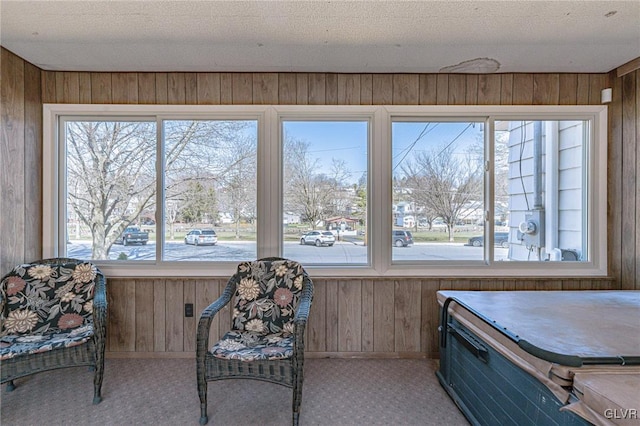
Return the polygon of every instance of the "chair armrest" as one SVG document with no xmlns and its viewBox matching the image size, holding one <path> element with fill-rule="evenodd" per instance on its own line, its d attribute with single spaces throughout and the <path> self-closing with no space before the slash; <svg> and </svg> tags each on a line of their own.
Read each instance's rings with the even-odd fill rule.
<svg viewBox="0 0 640 426">
<path fill-rule="evenodd" d="M 294 322 L 296 325 L 301 324 L 305 324 L 308 318 L 311 305 L 313 297 L 313 283 L 309 276 L 305 273 L 303 277 L 303 289 L 297 310 L 294 318 Z"/>
<path fill-rule="evenodd" d="M 106 279 L 102 273 L 98 272 L 95 279 L 95 284 L 93 300 L 93 311 L 94 331 L 98 337 L 106 338 L 107 312 Z"/>
<path fill-rule="evenodd" d="M 204 353 L 208 350 L 209 342 L 209 332 L 213 318 L 218 312 L 230 302 L 232 297 L 235 292 L 237 284 L 237 276 L 233 275 L 229 280 L 221 296 L 207 307 L 203 311 L 199 319 L 196 338 L 197 346 L 197 354 Z"/>
</svg>

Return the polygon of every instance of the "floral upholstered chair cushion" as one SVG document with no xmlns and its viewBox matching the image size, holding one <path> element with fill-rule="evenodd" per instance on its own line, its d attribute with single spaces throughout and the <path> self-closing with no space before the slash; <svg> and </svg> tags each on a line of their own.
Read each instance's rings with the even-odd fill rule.
<svg viewBox="0 0 640 426">
<path fill-rule="evenodd" d="M 0 285 L 2 321 L 0 332 L 0 359 L 6 359 L 24 353 L 35 353 L 50 350 L 56 347 L 77 345 L 86 342 L 93 334 L 93 305 L 94 283 L 97 271 L 94 265 L 87 263 L 58 265 L 28 264 L 18 266 L 4 278 Z"/>
<path fill-rule="evenodd" d="M 210 350 L 215 357 L 251 361 L 261 359 L 283 359 L 291 357 L 293 353 L 294 318 L 303 287 L 304 271 L 299 263 L 289 260 L 261 261 L 240 263 L 236 275 L 237 285 L 233 315 L 233 328 Z"/>
</svg>

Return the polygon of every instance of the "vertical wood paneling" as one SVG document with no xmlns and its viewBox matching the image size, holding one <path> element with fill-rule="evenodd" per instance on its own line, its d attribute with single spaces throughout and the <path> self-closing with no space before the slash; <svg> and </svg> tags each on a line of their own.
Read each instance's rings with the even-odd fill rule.
<svg viewBox="0 0 640 426">
<path fill-rule="evenodd" d="M 296 104 L 301 105 L 307 105 L 309 102 L 309 78 L 308 74 L 304 73 L 298 73 L 296 76 L 296 88 L 297 86 L 296 95 Z"/>
<path fill-rule="evenodd" d="M 278 85 L 277 83 L 278 91 L 278 103 L 281 105 L 287 105 L 296 104 L 297 98 L 297 78 L 296 74 L 288 73 L 279 73 L 278 76 Z"/>
<path fill-rule="evenodd" d="M 501 74 L 500 97 L 500 105 L 509 105 L 513 104 L 513 96 L 514 74 Z"/>
<path fill-rule="evenodd" d="M 198 99 L 198 104 L 220 104 L 220 75 L 217 73 L 197 73 Z"/>
<path fill-rule="evenodd" d="M 333 73 L 327 73 L 325 83 L 325 103 L 328 105 L 334 105 L 338 104 L 338 75 Z"/>
<path fill-rule="evenodd" d="M 111 73 L 91 73 L 91 99 L 93 103 L 102 104 L 108 104 L 112 103 L 112 82 Z"/>
<path fill-rule="evenodd" d="M 449 75 L 445 74 L 437 74 L 436 79 L 436 105 L 447 105 L 449 102 Z"/>
<path fill-rule="evenodd" d="M 623 186 L 622 164 L 623 152 L 623 138 L 622 86 L 621 79 L 614 78 L 612 73 L 612 101 L 608 108 L 609 121 L 608 132 L 608 189 L 607 193 L 608 201 L 607 227 L 608 231 L 608 266 L 609 272 L 620 280 L 622 264 L 622 208 L 623 202 L 622 198 Z"/>
<path fill-rule="evenodd" d="M 590 79 L 588 74 L 579 74 L 577 78 L 576 96 L 577 100 L 576 103 L 579 105 L 589 105 L 590 83 Z"/>
<path fill-rule="evenodd" d="M 184 73 L 185 81 L 185 103 L 188 105 L 193 105 L 197 104 L 198 100 L 197 83 L 197 73 Z"/>
<path fill-rule="evenodd" d="M 466 76 L 462 74 L 453 74 L 448 76 L 448 100 L 447 104 L 452 105 L 464 105 L 466 98 Z"/>
<path fill-rule="evenodd" d="M 638 193 L 636 182 L 637 177 L 636 172 L 638 162 L 637 153 L 637 142 L 638 138 L 636 102 L 636 77 L 633 72 L 622 77 L 622 142 L 623 146 L 622 165 L 622 174 L 624 182 L 621 195 L 622 227 L 622 235 L 628 237 L 622 238 L 621 257 L 621 282 L 623 290 L 630 290 L 635 288 L 636 273 L 635 269 L 637 256 L 636 249 L 636 238 L 630 237 L 638 234 L 637 219 L 640 214 L 636 209 L 636 197 Z"/>
<path fill-rule="evenodd" d="M 337 103 L 340 105 L 360 105 L 361 100 L 360 97 L 360 75 L 356 74 L 338 74 L 337 87 Z"/>
<path fill-rule="evenodd" d="M 532 74 L 515 74 L 513 77 L 513 94 L 512 103 L 515 105 L 531 105 L 533 102 L 533 98 L 534 80 Z"/>
<path fill-rule="evenodd" d="M 373 102 L 373 78 L 372 74 L 362 74 L 360 80 L 360 99 L 361 105 L 371 105 Z"/>
<path fill-rule="evenodd" d="M 362 336 L 361 338 L 362 322 L 361 304 L 362 296 L 361 281 L 355 281 L 338 282 L 338 351 L 346 352 L 361 351 Z"/>
<path fill-rule="evenodd" d="M 559 103 L 559 74 L 537 74 L 533 76 L 533 105 L 554 105 Z"/>
<path fill-rule="evenodd" d="M 372 94 L 373 104 L 376 105 L 392 104 L 393 100 L 393 80 L 392 75 L 384 74 L 374 74 L 372 78 Z"/>
<path fill-rule="evenodd" d="M 421 286 L 419 280 L 414 279 L 396 280 L 394 286 L 395 299 L 394 320 L 395 339 L 394 346 L 396 352 L 419 352 L 421 349 L 421 336 L 420 332 L 421 316 Z"/>
<path fill-rule="evenodd" d="M 156 73 L 156 85 L 155 83 L 156 91 L 156 100 L 158 104 L 168 104 L 168 73 Z"/>
<path fill-rule="evenodd" d="M 381 280 L 374 283 L 374 309 L 373 313 L 374 327 L 374 351 L 379 352 L 390 352 L 395 350 L 395 324 L 394 313 L 395 299 L 394 295 L 395 289 L 392 281 Z"/>
<path fill-rule="evenodd" d="M 135 281 L 126 279 L 108 279 L 108 288 L 107 292 L 108 304 L 108 318 L 109 322 L 107 330 L 108 340 L 108 350 L 115 352 L 132 352 L 136 350 L 135 346 L 136 342 L 136 290 Z"/>
<path fill-rule="evenodd" d="M 24 225 L 24 258 L 33 260 L 42 258 L 42 238 L 41 234 L 42 224 L 41 206 L 40 201 L 42 197 L 42 148 L 42 117 L 41 80 L 40 69 L 25 61 L 24 72 L 24 169 L 25 179 L 24 190 L 25 208 Z M 3 167 L 0 173 L 4 174 L 7 170 Z M 4 216 L 4 208 L 0 216 Z M 4 231 L 0 224 L 0 232 Z"/>
<path fill-rule="evenodd" d="M 137 73 L 138 91 L 138 103 L 143 104 L 156 104 L 156 77 L 155 73 Z"/>
<path fill-rule="evenodd" d="M 162 352 L 166 351 L 166 281 L 157 279 L 153 281 L 154 307 L 153 311 L 154 325 L 154 332 L 153 337 L 154 347 L 154 351 L 158 352 Z"/>
<path fill-rule="evenodd" d="M 279 77 L 277 73 L 253 73 L 253 104 L 277 104 L 279 99 L 278 94 L 278 89 Z"/>
<path fill-rule="evenodd" d="M 135 350 L 139 352 L 154 352 L 154 280 L 137 280 L 135 283 L 135 304 L 136 308 L 135 313 Z"/>
<path fill-rule="evenodd" d="M 325 306 L 326 310 L 326 351 L 331 352 L 338 352 L 339 321 L 338 304 L 339 295 L 338 292 L 338 280 L 328 280 L 324 283 L 326 288 L 326 302 Z"/>
<path fill-rule="evenodd" d="M 42 103 L 57 103 L 56 92 L 55 72 L 49 71 L 42 71 L 42 77 L 41 81 L 42 87 Z"/>
<path fill-rule="evenodd" d="M 393 74 L 393 89 L 392 102 L 396 105 L 417 105 L 419 102 L 419 76 L 414 74 Z"/>
<path fill-rule="evenodd" d="M 233 104 L 232 73 L 220 73 L 220 104 Z"/>
<path fill-rule="evenodd" d="M 80 96 L 79 95 L 79 77 L 77 72 L 57 72 L 56 77 L 57 90 L 56 97 L 58 103 L 79 103 Z"/>
<path fill-rule="evenodd" d="M 327 287 L 325 282 L 314 282 L 314 292 L 313 301 L 309 316 L 309 320 L 306 332 L 308 339 L 308 350 L 322 352 L 327 351 L 327 334 L 328 328 L 327 311 Z"/>
<path fill-rule="evenodd" d="M 185 104 L 186 100 L 185 77 L 183 73 L 171 72 L 173 73 L 167 73 L 167 104 Z"/>
<path fill-rule="evenodd" d="M 313 105 L 322 105 L 325 103 L 326 91 L 326 81 L 325 74 L 315 73 L 309 75 L 309 85 L 308 100 L 308 104 Z"/>
<path fill-rule="evenodd" d="M 88 72 L 78 72 L 79 86 L 79 103 L 84 104 L 88 104 L 92 103 L 91 92 L 91 74 Z"/>
<path fill-rule="evenodd" d="M 0 250 L 0 258 L 3 275 L 7 273 L 17 264 L 24 260 L 25 252 L 25 239 L 23 235 L 15 230 L 25 230 L 25 215 L 27 203 L 25 196 L 26 173 L 24 163 L 26 154 L 25 149 L 25 84 L 24 77 L 25 67 L 24 62 L 18 57 L 2 48 L 0 60 L 0 68 L 2 87 L 0 94 L 0 99 L 2 106 L 0 110 L 0 122 L 2 130 L 0 134 L 0 218 L 0 236 L 2 240 L 2 246 Z"/>
<path fill-rule="evenodd" d="M 183 351 L 184 338 L 183 340 L 184 332 L 183 310 L 184 302 L 184 284 L 182 280 L 172 280 L 166 280 L 166 297 L 165 301 L 166 311 L 166 351 L 171 352 L 179 352 Z"/>
<path fill-rule="evenodd" d="M 589 74 L 589 98 L 588 103 L 594 105 L 601 105 L 601 93 L 602 89 L 608 87 L 608 77 L 604 74 Z"/>
<path fill-rule="evenodd" d="M 232 76 L 232 100 L 233 104 L 251 104 L 253 101 L 253 88 L 252 73 L 234 73 Z"/>
<path fill-rule="evenodd" d="M 112 102 L 118 104 L 138 104 L 138 86 L 137 73 L 112 73 Z"/>
<path fill-rule="evenodd" d="M 467 75 L 465 79 L 466 80 L 465 85 L 466 88 L 465 91 L 466 98 L 465 103 L 467 105 L 476 105 L 478 102 L 478 75 Z"/>
<path fill-rule="evenodd" d="M 636 150 L 636 168 L 634 176 L 635 180 L 635 186 L 636 190 L 635 194 L 636 204 L 635 208 L 636 214 L 635 233 L 635 264 L 636 262 L 635 271 L 636 273 L 634 290 L 640 290 L 640 149 L 638 146 L 638 140 L 640 140 L 640 71 L 635 71 L 636 85 L 635 101 L 636 103 L 636 114 L 635 118 L 636 124 L 636 134 L 634 143 Z"/>
<path fill-rule="evenodd" d="M 438 338 L 439 310 L 436 294 L 439 289 L 439 282 L 436 280 L 423 280 L 421 284 L 421 293 L 420 340 L 421 342 L 420 351 L 432 358 L 439 350 Z"/>
<path fill-rule="evenodd" d="M 436 104 L 437 94 L 437 79 L 436 75 L 432 74 L 424 74 L 419 76 L 419 105 L 432 105 Z"/>
<path fill-rule="evenodd" d="M 577 90 L 578 78 L 577 74 L 559 74 L 559 105 L 573 105 L 577 104 Z"/>
<path fill-rule="evenodd" d="M 202 283 L 192 279 L 184 281 L 184 304 L 191 303 L 194 308 L 194 315 L 191 317 L 184 316 L 183 346 L 182 350 L 192 352 L 196 350 L 196 326 L 198 317 L 195 310 L 196 302 L 196 286 Z"/>
<path fill-rule="evenodd" d="M 373 280 L 363 280 L 362 283 L 362 345 L 362 351 L 366 352 L 370 352 L 374 351 L 374 284 Z"/>
<path fill-rule="evenodd" d="M 487 75 L 478 75 L 478 104 L 483 105 L 499 105 L 501 102 L 501 87 L 502 79 L 500 75 L 491 74 Z"/>
</svg>

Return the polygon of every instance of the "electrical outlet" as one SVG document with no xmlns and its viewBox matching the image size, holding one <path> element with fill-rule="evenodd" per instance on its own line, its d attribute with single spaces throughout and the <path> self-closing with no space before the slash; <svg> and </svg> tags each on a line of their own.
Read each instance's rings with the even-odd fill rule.
<svg viewBox="0 0 640 426">
<path fill-rule="evenodd" d="M 194 308 L 192 303 L 186 303 L 185 306 L 185 317 L 193 317 L 194 313 Z"/>
</svg>

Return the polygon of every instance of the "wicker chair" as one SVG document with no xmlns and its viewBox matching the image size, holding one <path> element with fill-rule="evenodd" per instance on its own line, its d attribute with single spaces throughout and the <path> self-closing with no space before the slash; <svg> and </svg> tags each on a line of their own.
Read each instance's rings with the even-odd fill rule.
<svg viewBox="0 0 640 426">
<path fill-rule="evenodd" d="M 4 276 L 0 284 L 0 357 L 1 383 L 7 382 L 7 392 L 15 389 L 14 379 L 53 369 L 80 366 L 94 367 L 94 404 L 101 402 L 101 387 L 103 379 L 107 313 L 106 282 L 104 275 L 92 264 L 80 260 L 67 258 L 52 258 L 16 266 L 11 272 Z"/>
<path fill-rule="evenodd" d="M 200 425 L 208 423 L 207 408 L 207 395 L 208 381 L 241 378 L 261 380 L 293 388 L 292 408 L 294 425 L 298 424 L 302 392 L 304 355 L 304 333 L 313 295 L 313 283 L 299 263 L 281 258 L 266 258 L 251 262 L 244 262 L 239 265 L 237 271 L 229 280 L 221 297 L 204 310 L 199 321 L 197 333 L 197 381 L 201 410 Z M 212 319 L 231 299 L 235 299 L 232 328 L 214 345 L 209 347 L 209 336 Z"/>
</svg>

